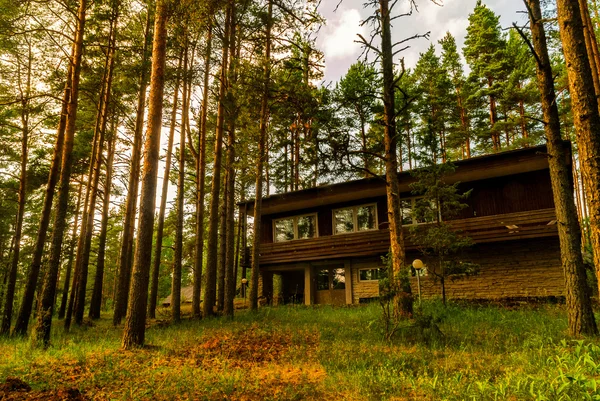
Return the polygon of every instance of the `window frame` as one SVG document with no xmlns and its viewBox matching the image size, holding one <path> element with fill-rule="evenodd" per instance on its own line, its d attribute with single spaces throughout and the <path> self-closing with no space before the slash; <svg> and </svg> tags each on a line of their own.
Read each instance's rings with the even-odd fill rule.
<svg viewBox="0 0 600 401">
<path fill-rule="evenodd" d="M 332 210 L 332 229 L 333 235 L 340 235 L 357 233 L 361 232 L 374 231 L 379 229 L 378 214 L 377 202 L 370 203 L 362 204 L 346 207 L 338 208 Z M 373 206 L 374 208 L 374 215 L 375 217 L 374 228 L 371 228 L 363 230 L 358 230 L 358 215 L 357 211 L 360 207 Z M 341 232 L 337 232 L 336 225 L 336 220 L 335 213 L 341 210 L 352 210 L 353 222 L 353 231 Z"/>
<path fill-rule="evenodd" d="M 372 279 L 364 279 L 366 280 L 361 279 L 361 271 L 374 270 L 380 270 L 383 268 L 379 267 L 367 267 L 365 268 L 359 268 L 358 271 L 358 281 L 361 282 L 380 282 L 378 281 L 382 278 Z"/>
<path fill-rule="evenodd" d="M 306 240 L 320 237 L 319 236 L 318 223 L 318 214 L 319 213 L 315 212 L 298 215 L 290 216 L 273 219 L 272 221 L 273 243 L 281 243 L 299 240 Z M 308 238 L 298 238 L 298 219 L 307 216 L 314 216 L 315 220 L 315 236 Z M 276 222 L 284 220 L 288 220 L 293 219 L 293 223 L 294 233 L 293 231 L 294 238 L 289 240 L 277 241 L 276 230 Z"/>
<path fill-rule="evenodd" d="M 410 197 L 400 198 L 400 206 L 402 211 L 402 202 L 405 201 L 410 201 L 411 203 L 410 215 L 411 217 L 412 223 L 408 224 L 402 224 L 403 227 L 421 225 L 434 223 L 432 222 L 418 222 L 413 212 L 414 211 L 416 202 L 420 199 L 424 199 L 425 197 L 421 195 L 422 196 L 414 196 Z M 443 220 L 442 219 L 440 211 L 438 210 L 439 218 L 441 222 Z"/>
</svg>

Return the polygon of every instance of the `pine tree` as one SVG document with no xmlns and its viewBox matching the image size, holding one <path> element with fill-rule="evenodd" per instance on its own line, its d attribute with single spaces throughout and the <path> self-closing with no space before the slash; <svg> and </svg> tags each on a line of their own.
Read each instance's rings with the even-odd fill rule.
<svg viewBox="0 0 600 401">
<path fill-rule="evenodd" d="M 505 55 L 506 43 L 499 24 L 499 17 L 479 0 L 478 0 L 473 13 L 469 15 L 469 23 L 463 51 L 465 58 L 471 69 L 472 80 L 478 84 L 478 96 L 487 97 L 489 109 L 489 131 L 494 152 L 501 150 L 500 130 L 496 125 L 498 121 L 497 99 L 502 91 L 502 83 L 507 74 L 507 68 Z"/>
</svg>

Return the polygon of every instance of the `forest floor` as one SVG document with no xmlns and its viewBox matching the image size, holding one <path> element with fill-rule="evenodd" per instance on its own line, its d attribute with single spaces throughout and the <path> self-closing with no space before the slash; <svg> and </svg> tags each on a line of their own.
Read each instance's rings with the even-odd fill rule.
<svg viewBox="0 0 600 401">
<path fill-rule="evenodd" d="M 108 314 L 100 320 L 64 333 L 60 322 L 54 325 L 52 346 L 46 350 L 32 348 L 27 339 L 0 339 L 0 400 L 168 400 L 172 399 L 215 400 L 483 400 L 600 399 L 600 343 L 597 339 L 579 340 L 566 337 L 566 313 L 563 305 L 538 304 L 515 307 L 450 304 L 445 308 L 437 302 L 425 303 L 416 322 L 436 322 L 441 332 L 407 322 L 390 342 L 384 339 L 380 305 L 374 304 L 351 307 L 306 307 L 302 306 L 264 307 L 257 312 L 239 311 L 234 321 L 218 318 L 198 321 L 187 318 L 177 325 L 170 324 L 164 309 L 158 319 L 150 322 L 146 335 L 147 347 L 127 352 L 120 349 L 122 327 L 113 327 Z"/>
</svg>

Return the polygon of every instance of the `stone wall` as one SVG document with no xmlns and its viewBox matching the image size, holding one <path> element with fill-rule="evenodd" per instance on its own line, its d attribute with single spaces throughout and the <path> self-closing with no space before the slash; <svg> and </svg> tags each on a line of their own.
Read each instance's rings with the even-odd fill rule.
<svg viewBox="0 0 600 401">
<path fill-rule="evenodd" d="M 371 298 L 375 298 L 379 296 L 379 281 L 359 281 L 359 270 L 362 268 L 378 268 L 383 266 L 380 258 L 364 258 L 366 259 L 354 260 L 352 262 L 352 293 L 353 303 L 357 304 L 361 298 L 366 299 Z"/>
<path fill-rule="evenodd" d="M 479 274 L 472 276 L 451 276 L 446 279 L 446 294 L 448 299 L 499 299 L 517 297 L 535 297 L 564 296 L 564 280 L 560 258 L 559 242 L 557 237 L 494 243 L 490 244 L 479 244 L 470 249 L 468 253 L 469 260 L 480 265 Z M 441 297 L 441 288 L 439 281 L 434 279 L 433 274 L 421 278 L 421 290 L 423 298 Z M 411 262 L 416 258 L 420 258 L 427 264 L 435 264 L 434 260 L 428 259 L 411 252 L 406 258 Z M 413 292 L 417 296 L 417 280 L 415 276 L 411 280 Z"/>
<path fill-rule="evenodd" d="M 564 281 L 560 258 L 559 242 L 557 237 L 533 239 L 475 245 L 469 249 L 464 259 L 480 265 L 478 275 L 468 276 L 449 276 L 446 280 L 446 294 L 448 299 L 496 299 L 526 297 L 564 296 Z M 378 258 L 352 260 L 352 288 L 353 302 L 358 304 L 360 299 L 379 297 L 379 286 L 377 281 L 359 281 L 359 269 L 381 267 L 383 262 Z M 441 297 L 441 286 L 431 273 L 421 279 L 421 292 L 423 298 Z M 435 260 L 412 251 L 407 256 L 407 264 L 418 258 L 431 267 L 435 264 Z M 412 292 L 416 299 L 418 291 L 416 277 L 411 277 Z"/>
</svg>

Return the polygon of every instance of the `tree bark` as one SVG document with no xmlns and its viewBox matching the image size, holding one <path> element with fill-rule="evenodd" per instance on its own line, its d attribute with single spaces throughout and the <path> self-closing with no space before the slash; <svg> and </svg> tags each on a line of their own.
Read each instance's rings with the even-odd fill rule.
<svg viewBox="0 0 600 401">
<path fill-rule="evenodd" d="M 86 16 L 87 0 L 80 0 L 77 16 L 72 58 L 71 57 L 72 71 L 71 85 L 68 106 L 61 166 L 60 180 L 57 200 L 48 268 L 44 280 L 38 309 L 36 326 L 34 335 L 35 341 L 47 346 L 50 340 L 52 316 L 54 306 L 56 287 L 60 262 L 61 250 L 65 228 L 69 194 L 69 188 L 72 166 L 73 154 L 73 143 L 78 103 L 78 98 L 81 64 L 83 49 L 83 40 Z"/>
<path fill-rule="evenodd" d="M 218 251 L 217 264 L 217 286 L 216 307 L 218 312 L 222 312 L 225 293 L 225 261 L 227 237 L 226 228 L 226 219 L 229 193 L 227 183 L 227 170 L 222 181 L 223 189 L 223 193 L 221 197 L 221 203 L 219 209 Z"/>
<path fill-rule="evenodd" d="M 110 198 L 112 182 L 112 169 L 113 165 L 116 141 L 118 135 L 117 126 L 117 117 L 113 115 L 111 131 L 111 138 L 109 145 L 106 166 L 106 171 L 103 197 L 103 204 L 101 222 L 101 227 L 98 242 L 98 253 L 94 283 L 91 300 L 89 315 L 90 319 L 99 319 L 102 305 L 103 284 L 105 265 L 105 260 L 108 222 L 109 216 Z"/>
<path fill-rule="evenodd" d="M 561 250 L 561 257 L 565 277 L 566 297 L 569 321 L 569 332 L 570 336 L 593 335 L 598 333 L 590 298 L 590 290 L 588 286 L 585 269 L 581 252 L 581 233 L 573 193 L 571 172 L 568 166 L 571 162 L 571 156 L 566 143 L 562 141 L 560 127 L 560 118 L 554 89 L 552 68 L 548 53 L 539 0 L 528 0 L 528 5 L 533 46 L 537 55 L 537 79 L 540 92 L 545 123 L 545 132 L 547 140 L 548 156 Z"/>
<path fill-rule="evenodd" d="M 403 278 L 403 272 L 405 257 L 404 243 L 400 210 L 400 193 L 398 183 L 398 172 L 396 150 L 397 145 L 395 115 L 394 79 L 389 0 L 379 0 L 380 9 L 379 18 L 381 18 L 381 65 L 383 77 L 384 130 L 386 185 L 386 190 L 390 236 L 391 247 L 390 247 L 392 263 L 392 278 L 393 286 L 397 292 L 395 299 L 395 312 L 402 316 L 410 316 L 412 312 L 412 296 L 409 282 L 407 278 Z"/>
<path fill-rule="evenodd" d="M 114 67 L 114 61 L 116 49 L 116 25 L 118 18 L 118 12 L 117 10 L 112 25 L 109 40 L 109 48 L 106 59 L 105 70 L 105 76 L 103 80 L 103 89 L 98 111 L 99 115 L 99 119 L 96 128 L 99 132 L 96 153 L 92 158 L 91 162 L 93 166 L 93 173 L 90 177 L 92 178 L 90 197 L 87 213 L 87 219 L 84 219 L 88 226 L 82 225 L 82 233 L 80 238 L 83 242 L 82 252 L 77 281 L 77 287 L 72 289 L 76 292 L 74 307 L 75 324 L 81 325 L 83 321 L 86 298 L 90 255 L 93 231 L 94 231 L 94 219 L 102 164 L 104 144 L 108 119 Z"/>
<path fill-rule="evenodd" d="M 157 304 L 158 288 L 158 284 L 160 269 L 162 250 L 162 245 L 164 229 L 164 224 L 169 182 L 169 178 L 171 170 L 172 158 L 172 153 L 176 124 L 178 98 L 180 83 L 180 74 L 182 63 L 182 56 L 181 52 L 178 58 L 177 76 L 173 96 L 173 106 L 171 111 L 170 126 L 165 163 L 165 168 L 162 183 L 161 202 L 158 215 L 156 239 L 154 253 L 154 258 L 152 264 L 152 270 L 148 308 L 148 314 L 150 318 L 155 318 Z"/>
<path fill-rule="evenodd" d="M 0 327 L 0 335 L 8 335 L 10 331 L 17 275 L 21 244 L 23 221 L 25 212 L 27 179 L 27 168 L 29 145 L 28 147 L 29 135 L 29 101 L 31 89 L 32 57 L 33 59 L 32 48 L 29 44 L 25 89 L 22 88 L 21 79 L 20 63 L 17 71 L 19 82 L 21 101 L 21 130 L 22 134 L 21 143 L 21 154 L 18 196 L 18 207 L 15 225 L 14 245 L 11 264 L 9 272 L 2 318 L 2 323 Z M 27 322 L 20 322 L 26 329 L 30 313 L 26 313 Z M 22 319 L 26 317 L 19 314 Z"/>
<path fill-rule="evenodd" d="M 180 132 L 179 165 L 176 205 L 176 225 L 174 257 L 171 293 L 171 309 L 173 322 L 179 322 L 181 318 L 181 285 L 183 246 L 184 203 L 185 183 L 185 156 L 186 142 L 185 119 L 187 96 L 187 76 L 188 56 L 187 37 L 185 47 L 183 51 L 183 75 L 182 114 Z"/>
<path fill-rule="evenodd" d="M 225 316 L 233 317 L 234 313 L 234 304 L 236 281 L 234 274 L 234 254 L 235 232 L 234 210 L 235 204 L 235 170 L 234 166 L 236 154 L 235 153 L 235 134 L 237 114 L 237 106 L 235 96 L 230 90 L 228 102 L 228 136 L 226 160 L 226 190 L 227 194 L 225 208 L 226 211 L 224 228 L 226 232 L 226 238 L 224 260 L 224 289 L 223 312 Z M 233 85 L 237 82 L 236 69 L 237 65 L 236 40 L 236 14 L 235 7 L 232 7 L 231 26 L 229 43 L 230 41 L 229 87 Z"/>
<path fill-rule="evenodd" d="M 195 254 L 194 273 L 192 303 L 192 312 L 195 317 L 201 317 L 200 302 L 203 258 L 204 238 L 204 208 L 205 186 L 206 146 L 206 139 L 208 108 L 208 91 L 210 68 L 212 37 L 212 20 L 210 20 L 207 32 L 205 55 L 204 75 L 202 108 L 200 126 L 199 148 L 196 169 L 196 178 L 197 182 L 196 191 L 197 195 L 196 208 L 196 231 Z"/>
<path fill-rule="evenodd" d="M 66 123 L 67 119 L 67 108 L 71 91 L 72 64 L 68 65 L 67 74 L 61 110 L 60 118 L 57 130 L 57 134 L 44 199 L 36 240 L 28 274 L 22 301 L 15 325 L 14 333 L 18 335 L 24 335 L 26 334 L 31 313 L 33 306 L 35 290 L 38 285 L 38 281 L 42 257 L 46 241 L 48 228 L 51 216 L 53 202 L 55 189 L 59 178 Z"/>
<path fill-rule="evenodd" d="M 64 319 L 68 300 L 70 280 L 71 282 L 71 276 L 74 259 L 74 254 L 77 243 L 78 222 L 80 215 L 80 209 L 83 190 L 83 180 L 79 185 L 77 201 L 71 237 L 69 245 L 69 253 L 67 259 L 67 263 L 65 280 L 63 285 L 63 289 L 60 306 L 58 314 L 58 319 Z"/>
<path fill-rule="evenodd" d="M 155 201 L 162 120 L 165 63 L 166 59 L 166 49 L 168 9 L 165 0 L 157 0 L 152 57 L 152 67 L 149 110 L 148 114 L 149 118 L 144 149 L 145 160 L 142 175 L 142 186 L 140 204 L 139 231 L 136 244 L 131 290 L 122 342 L 123 349 L 128 349 L 144 345 L 149 275 L 152 250 L 152 240 L 154 220 Z"/>
<path fill-rule="evenodd" d="M 118 325 L 127 312 L 127 308 L 131 275 L 131 269 L 136 211 L 140 171 L 141 146 L 144 123 L 144 117 L 148 79 L 150 53 L 148 49 L 150 45 L 152 18 L 152 11 L 149 7 L 147 14 L 143 52 L 142 69 L 140 76 L 138 102 L 136 112 L 136 119 L 131 164 L 126 203 L 122 238 L 119 261 L 119 272 L 115 296 L 115 304 L 113 318 L 113 324 Z"/>
<path fill-rule="evenodd" d="M 578 2 L 563 0 L 557 0 L 558 19 L 561 39 L 566 63 L 571 99 L 571 105 L 581 165 L 581 173 L 587 194 L 590 225 L 591 242 L 594 250 L 594 261 L 597 276 L 600 275 L 600 134 L 600 116 L 598 112 L 598 102 L 594 92 L 593 80 L 585 44 L 581 15 Z"/>
<path fill-rule="evenodd" d="M 265 53 L 263 61 L 264 65 L 263 91 L 261 100 L 260 129 L 258 145 L 258 154 L 256 164 L 256 176 L 254 210 L 254 231 L 252 253 L 250 291 L 250 309 L 254 311 L 258 309 L 258 286 L 260 271 L 260 247 L 262 208 L 263 176 L 263 164 L 266 153 L 267 131 L 269 108 L 269 101 L 271 82 L 271 32 L 272 26 L 273 4 L 273 0 L 268 0 L 268 8 L 267 21 L 265 31 Z"/>
<path fill-rule="evenodd" d="M 216 300 L 217 268 L 218 236 L 218 214 L 221 179 L 221 165 L 223 133 L 225 106 L 225 98 L 227 90 L 227 75 L 229 39 L 229 34 L 231 26 L 231 13 L 234 2 L 230 0 L 227 3 L 227 8 L 225 22 L 225 31 L 223 39 L 222 58 L 220 77 L 219 106 L 218 105 L 214 155 L 213 174 L 211 188 L 211 199 L 210 204 L 206 270 L 204 284 L 204 299 L 202 307 L 203 317 L 214 315 L 213 307 Z"/>
</svg>

